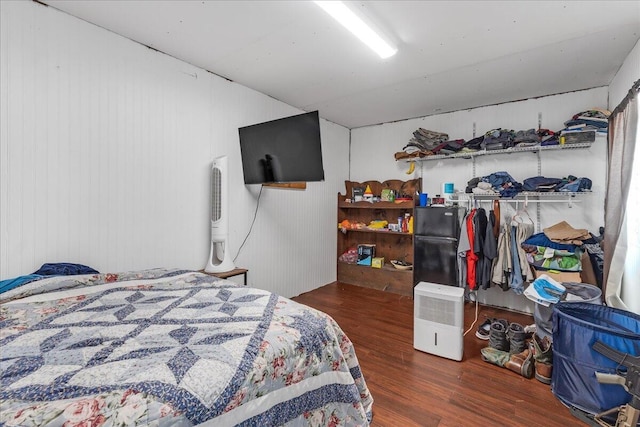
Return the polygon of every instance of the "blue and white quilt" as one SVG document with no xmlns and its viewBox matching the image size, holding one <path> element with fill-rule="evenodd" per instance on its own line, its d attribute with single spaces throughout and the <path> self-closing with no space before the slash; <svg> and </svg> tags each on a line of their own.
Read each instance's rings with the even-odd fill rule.
<svg viewBox="0 0 640 427">
<path fill-rule="evenodd" d="M 323 313 L 274 294 L 195 272 L 157 269 L 129 273 L 55 277 L 36 281 L 0 295 L 0 423 L 9 426 L 150 426 L 235 425 L 258 426 L 285 425 L 368 425 L 371 417 L 372 400 L 361 372 L 352 344 L 332 318 Z"/>
</svg>

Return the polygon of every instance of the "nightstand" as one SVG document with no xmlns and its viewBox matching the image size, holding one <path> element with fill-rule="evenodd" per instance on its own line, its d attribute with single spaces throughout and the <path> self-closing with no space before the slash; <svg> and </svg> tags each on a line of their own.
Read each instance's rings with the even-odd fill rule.
<svg viewBox="0 0 640 427">
<path fill-rule="evenodd" d="M 224 279 L 240 275 L 243 275 L 244 285 L 245 287 L 247 284 L 247 277 L 248 269 L 238 268 L 236 268 L 230 271 L 217 273 L 210 273 L 203 271 L 205 270 L 200 270 L 200 272 L 206 274 L 220 278 Z"/>
</svg>

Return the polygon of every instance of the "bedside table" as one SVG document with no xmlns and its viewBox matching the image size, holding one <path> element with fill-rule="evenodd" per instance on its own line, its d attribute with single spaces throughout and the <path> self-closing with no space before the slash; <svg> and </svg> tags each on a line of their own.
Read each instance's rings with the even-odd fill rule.
<svg viewBox="0 0 640 427">
<path fill-rule="evenodd" d="M 203 271 L 205 270 L 200 270 L 199 272 L 209 275 L 224 279 L 240 275 L 242 275 L 245 277 L 243 278 L 244 282 L 243 285 L 246 286 L 247 284 L 247 277 L 248 269 L 240 268 L 236 268 L 230 271 L 217 273 L 210 273 Z"/>
</svg>

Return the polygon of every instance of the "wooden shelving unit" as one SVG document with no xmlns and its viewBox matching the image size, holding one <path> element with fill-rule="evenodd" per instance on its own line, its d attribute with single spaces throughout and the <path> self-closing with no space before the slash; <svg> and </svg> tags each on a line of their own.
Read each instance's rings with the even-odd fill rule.
<svg viewBox="0 0 640 427">
<path fill-rule="evenodd" d="M 408 233 L 363 228 L 344 231 L 338 230 L 337 256 L 338 257 L 350 248 L 355 247 L 359 244 L 376 244 L 376 257 L 384 257 L 384 264 L 382 268 L 376 268 L 337 261 L 337 278 L 339 282 L 372 288 L 409 296 L 413 296 L 413 270 L 398 270 L 389 262 L 393 259 L 413 263 L 413 235 Z M 382 182 L 374 181 L 359 182 L 345 181 L 346 194 L 338 194 L 338 223 L 346 219 L 353 222 L 368 224 L 373 220 L 385 220 L 390 223 L 397 223 L 397 219 L 407 213 L 413 216 L 416 198 L 421 190 L 421 178 L 407 181 L 391 180 Z M 382 189 L 388 188 L 412 197 L 412 201 L 398 202 L 350 202 L 353 187 L 365 187 L 369 185 L 374 195 L 380 195 Z"/>
</svg>

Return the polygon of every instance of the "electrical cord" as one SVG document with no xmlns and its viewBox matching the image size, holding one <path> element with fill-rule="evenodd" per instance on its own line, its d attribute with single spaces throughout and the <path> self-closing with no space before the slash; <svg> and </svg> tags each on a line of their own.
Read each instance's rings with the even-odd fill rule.
<svg viewBox="0 0 640 427">
<path fill-rule="evenodd" d="M 473 295 L 474 295 L 475 305 L 475 318 L 473 322 L 468 329 L 464 332 L 463 336 L 466 336 L 468 332 L 470 332 L 472 330 L 478 319 L 478 304 L 477 291 L 472 291 Z"/>
<path fill-rule="evenodd" d="M 257 215 L 258 210 L 261 197 L 261 196 L 264 186 L 260 186 L 260 191 L 258 195 L 256 206 L 252 222 L 249 230 L 242 243 L 239 248 L 237 253 L 233 260 L 234 264 L 242 249 L 251 233 L 253 226 L 254 226 Z"/>
</svg>

